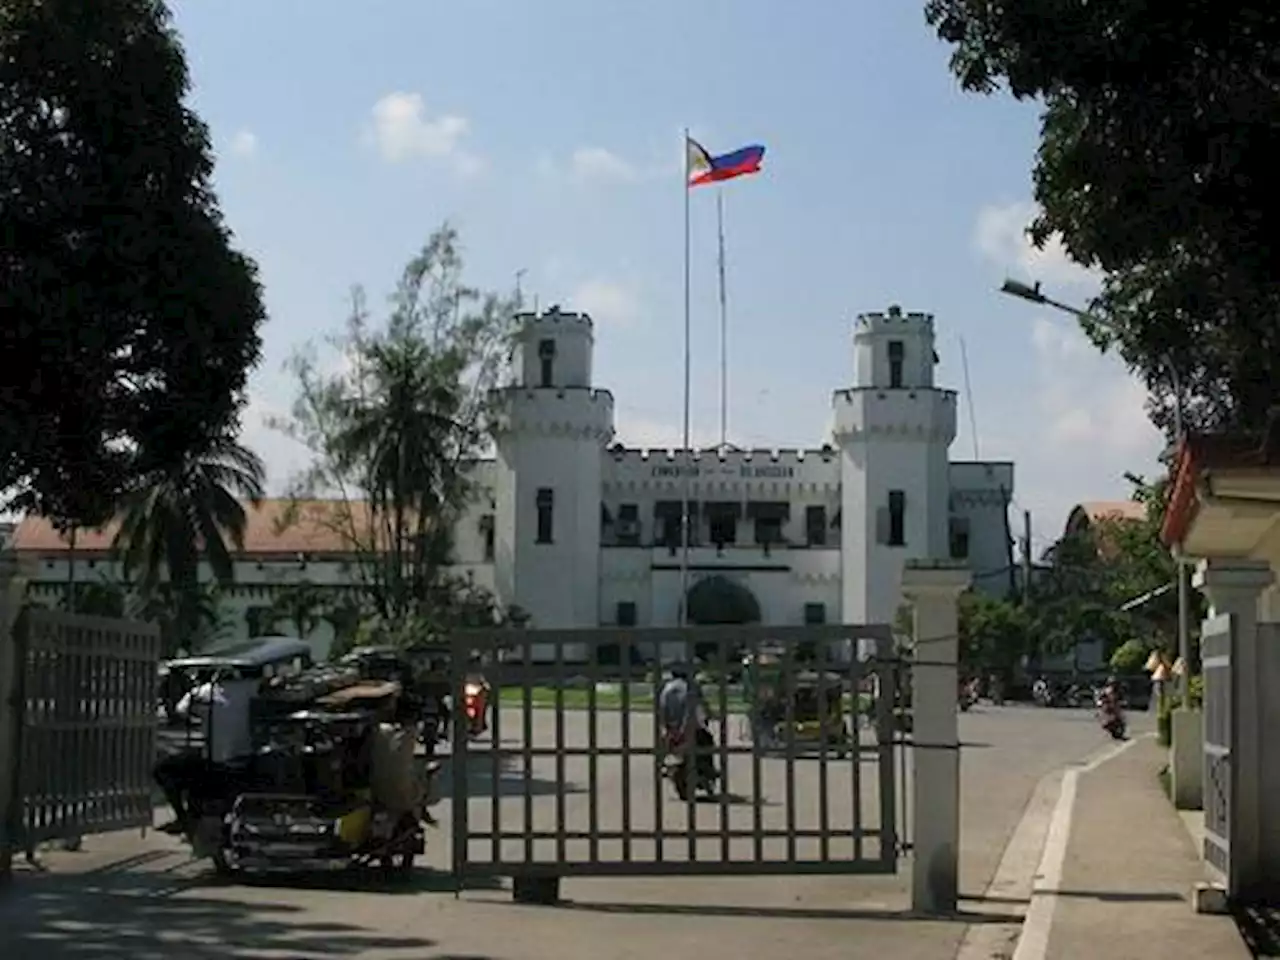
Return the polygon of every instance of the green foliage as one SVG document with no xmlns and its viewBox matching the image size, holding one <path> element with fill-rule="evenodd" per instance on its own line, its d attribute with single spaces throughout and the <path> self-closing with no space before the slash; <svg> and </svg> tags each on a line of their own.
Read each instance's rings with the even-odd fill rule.
<svg viewBox="0 0 1280 960">
<path fill-rule="evenodd" d="M 1273 115 L 1277 84 L 1274 51 L 1280 43 L 1280 9 L 1259 0 L 1209 4 L 1155 4 L 1142 0 L 1093 3 L 1039 0 L 997 4 L 988 0 L 928 0 L 926 20 L 953 49 L 952 68 L 966 90 L 987 94 L 1004 88 L 1017 98 L 1045 103 L 1033 182 L 1042 213 L 1030 229 L 1038 245 L 1058 234 L 1074 261 L 1107 271 L 1102 295 L 1092 309 L 1108 326 L 1083 323 L 1099 346 L 1115 345 L 1153 390 L 1152 419 L 1168 429 L 1173 398 L 1167 362 L 1177 371 L 1187 403 L 1187 426 L 1262 428 L 1280 382 L 1280 287 L 1274 281 L 1274 251 L 1280 243 L 1280 196 L 1270 186 L 1280 153 Z"/>
<path fill-rule="evenodd" d="M 297 507 L 285 521 L 313 523 L 336 532 L 355 556 L 362 596 L 383 635 L 398 643 L 457 624 L 492 623 L 501 618 L 487 590 L 451 572 L 453 530 L 459 516 L 476 494 L 469 467 L 484 454 L 498 413 L 494 389 L 504 385 L 514 326 L 515 300 L 481 292 L 463 283 L 463 262 L 455 229 L 445 224 L 404 269 L 385 324 L 374 330 L 359 289 L 344 333 L 328 343 L 345 361 L 342 369 L 327 373 L 311 346 L 297 353 L 292 363 L 298 390 L 291 417 L 272 424 L 311 449 L 312 466 L 294 483 Z"/>
<path fill-rule="evenodd" d="M 992 598 L 980 593 L 970 591 L 961 596 L 959 606 L 959 657 L 962 670 L 977 672 L 995 671 L 1010 672 L 1028 650 L 1030 622 L 1025 608 L 1008 600 Z"/>
<path fill-rule="evenodd" d="M 1116 674 L 1129 675 L 1141 673 L 1149 656 L 1150 650 L 1149 646 L 1141 640 L 1130 639 L 1119 646 L 1112 654 L 1110 660 L 1110 667 Z"/>
<path fill-rule="evenodd" d="M 254 262 L 233 250 L 212 189 L 213 163 L 207 129 L 183 102 L 190 85 L 185 59 L 162 0 L 0 0 L 0 222 L 4 223 L 0 275 L 4 309 L 0 348 L 7 371 L 0 427 L 0 491 L 6 491 L 7 506 L 90 527 L 105 520 L 137 476 L 166 471 L 235 426 L 249 368 L 258 360 L 264 312 Z"/>
<path fill-rule="evenodd" d="M 207 562 L 218 584 L 226 585 L 234 579 L 234 561 L 227 540 L 242 549 L 247 516 L 241 496 L 256 504 L 263 495 L 264 470 L 259 457 L 227 436 L 213 438 L 201 448 L 189 450 L 181 460 L 142 476 L 122 502 L 122 521 L 114 543 L 127 575 L 136 579 L 140 594 L 145 598 L 154 596 L 163 584 L 167 586 L 164 604 L 176 603 L 174 628 L 180 645 L 188 647 L 202 628 L 201 598 L 207 589 L 200 581 L 200 561 Z"/>
<path fill-rule="evenodd" d="M 1167 481 L 1149 483 L 1142 476 L 1126 475 L 1133 488 L 1133 499 L 1146 505 L 1145 517 L 1137 520 L 1103 519 L 1063 537 L 1045 556 L 1048 568 L 1035 584 L 1032 593 L 1032 633 L 1036 640 L 1034 652 L 1042 654 L 1068 651 L 1084 636 L 1094 636 L 1113 651 L 1132 640 L 1147 649 L 1171 645 L 1177 629 L 1177 597 L 1174 589 L 1150 596 L 1173 583 L 1177 571 L 1167 549 L 1160 543 L 1159 532 L 1167 500 Z M 1150 599 L 1125 611 L 1120 608 L 1144 596 Z M 1192 602 L 1198 608 L 1201 599 L 1193 597 Z"/>
<path fill-rule="evenodd" d="M 164 582 L 157 585 L 131 603 L 129 614 L 143 621 L 156 624 L 160 628 L 163 658 L 175 656 L 181 651 L 199 651 L 227 637 L 232 625 L 222 605 L 220 593 L 216 585 L 202 583 L 192 587 L 180 587 Z"/>
<path fill-rule="evenodd" d="M 318 587 L 308 580 L 282 587 L 272 600 L 271 615 L 276 622 L 285 621 L 299 639 L 306 639 L 325 619 L 325 613 L 329 603 L 330 590 Z"/>
</svg>

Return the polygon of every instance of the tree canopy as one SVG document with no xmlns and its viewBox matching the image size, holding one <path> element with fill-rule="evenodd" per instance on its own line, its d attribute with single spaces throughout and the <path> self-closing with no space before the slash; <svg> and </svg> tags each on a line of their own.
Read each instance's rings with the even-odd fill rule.
<svg viewBox="0 0 1280 960">
<path fill-rule="evenodd" d="M 1257 429 L 1263 426 L 1280 381 L 1280 289 L 1273 256 L 1280 243 L 1280 196 L 1270 183 L 1280 162 L 1280 124 L 1275 109 L 1280 86 L 1280 9 L 1262 0 L 1229 0 L 1220 3 L 1062 0 L 927 0 L 926 20 L 954 50 L 951 67 L 965 90 L 986 94 L 1002 90 L 1044 104 L 1040 144 L 1033 173 L 1034 191 L 1042 212 L 1030 229 L 1038 245 L 1058 234 L 1074 261 L 1106 271 L 1103 289 L 1092 310 L 1107 326 L 1084 323 L 1096 344 L 1116 347 L 1152 389 L 1152 420 L 1168 428 L 1173 404 L 1171 366 L 1181 384 L 1189 427 Z"/>
<path fill-rule="evenodd" d="M 970 593 L 961 598 L 959 630 L 961 663 L 972 669 L 1010 670 L 1024 656 L 1034 660 L 1068 651 L 1088 636 L 1102 641 L 1109 652 L 1133 640 L 1140 648 L 1171 647 L 1177 631 L 1177 601 L 1174 589 L 1175 564 L 1158 537 L 1167 499 L 1168 481 L 1150 483 L 1140 476 L 1128 475 L 1133 498 L 1147 508 L 1142 519 L 1101 519 L 1060 539 L 1043 557 L 1026 604 L 1020 598 L 998 599 Z"/>
<path fill-rule="evenodd" d="M 233 249 L 211 186 L 213 165 L 208 131 L 184 102 L 190 83 L 183 53 L 162 0 L 0 0 L 0 257 L 0 351 L 6 368 L 0 424 L 0 502 L 74 524 L 93 525 L 107 518 L 134 477 L 160 472 L 234 427 L 248 370 L 258 360 L 264 313 L 255 263 Z"/>
<path fill-rule="evenodd" d="M 463 262 L 455 229 L 447 225 L 436 231 L 404 269 L 384 324 L 373 325 L 360 289 L 353 296 L 353 310 L 344 332 L 328 342 L 342 361 L 337 370 L 322 365 L 313 346 L 302 349 L 292 361 L 298 391 L 291 416 L 273 424 L 310 448 L 312 465 L 295 483 L 298 508 L 287 521 L 322 525 L 340 536 L 355 556 L 363 602 L 393 635 L 382 638 L 396 643 L 447 625 L 492 623 L 501 616 L 489 591 L 451 570 L 456 523 L 466 507 L 484 492 L 476 488 L 472 465 L 487 452 L 493 412 L 492 391 L 504 382 L 517 303 L 511 298 L 479 291 L 463 283 Z"/>
</svg>

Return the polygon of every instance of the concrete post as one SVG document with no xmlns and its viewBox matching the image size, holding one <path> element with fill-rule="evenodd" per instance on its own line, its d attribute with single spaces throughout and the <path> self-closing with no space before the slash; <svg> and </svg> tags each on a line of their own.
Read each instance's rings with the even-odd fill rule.
<svg viewBox="0 0 1280 960">
<path fill-rule="evenodd" d="M 912 668 L 913 757 L 913 845 L 912 910 L 925 916 L 954 914 L 958 905 L 960 774 L 958 726 L 958 597 L 972 582 L 968 567 L 924 561 L 910 561 L 903 570 L 903 596 L 913 604 L 915 650 Z"/>
<path fill-rule="evenodd" d="M 11 870 L 12 852 L 8 827 L 18 771 L 15 753 L 17 729 L 13 700 L 17 684 L 16 641 L 14 627 L 25 597 L 27 581 L 16 558 L 11 554 L 0 553 L 0 884 L 8 879 Z"/>
<path fill-rule="evenodd" d="M 1276 579 L 1268 562 L 1241 558 L 1202 559 L 1196 570 L 1194 585 L 1205 593 L 1212 606 L 1214 615 L 1231 614 L 1235 641 L 1232 649 L 1230 702 L 1237 719 L 1229 754 L 1236 788 L 1229 800 L 1231 874 L 1227 896 L 1247 900 L 1253 891 L 1264 889 L 1268 880 L 1263 854 L 1265 805 L 1262 788 L 1266 746 L 1261 722 L 1266 696 L 1275 694 L 1260 687 L 1259 680 L 1268 675 L 1259 655 L 1258 605 L 1262 594 Z"/>
</svg>

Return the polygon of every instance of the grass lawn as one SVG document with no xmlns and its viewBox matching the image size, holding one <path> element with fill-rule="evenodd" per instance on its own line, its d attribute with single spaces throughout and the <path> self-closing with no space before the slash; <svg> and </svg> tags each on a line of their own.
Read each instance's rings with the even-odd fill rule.
<svg viewBox="0 0 1280 960">
<path fill-rule="evenodd" d="M 616 686 L 597 688 L 595 702 L 599 710 L 620 710 L 622 706 L 622 691 Z M 553 687 L 536 686 L 531 688 L 531 705 L 535 708 L 555 708 L 557 701 L 557 691 Z M 589 692 L 582 688 L 565 688 L 562 692 L 564 708 L 570 710 L 581 710 L 588 708 Z M 642 687 L 632 686 L 629 706 L 634 710 L 652 710 L 654 699 L 652 688 L 647 685 Z M 524 702 L 524 692 L 522 686 L 503 687 L 500 694 L 500 702 L 509 708 L 520 708 Z M 737 714 L 746 712 L 746 704 L 740 692 L 731 689 L 726 698 L 728 712 Z M 716 687 L 704 686 L 704 694 L 707 704 L 714 710 L 718 710 L 720 705 L 720 692 Z M 845 698 L 846 710 L 852 710 L 854 697 L 846 693 Z M 869 698 L 862 695 L 859 699 L 862 710 L 869 706 Z"/>
</svg>

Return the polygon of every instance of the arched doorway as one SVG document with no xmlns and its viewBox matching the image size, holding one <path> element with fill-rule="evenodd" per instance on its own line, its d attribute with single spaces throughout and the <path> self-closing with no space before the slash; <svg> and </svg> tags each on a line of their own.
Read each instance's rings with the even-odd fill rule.
<svg viewBox="0 0 1280 960">
<path fill-rule="evenodd" d="M 701 580 L 689 588 L 685 598 L 687 622 L 694 625 L 741 625 L 758 623 L 761 619 L 761 610 L 759 602 L 753 592 L 743 584 L 722 575 L 712 575 Z M 714 643 L 695 643 L 694 656 L 699 659 L 716 658 L 718 645 Z"/>
</svg>

